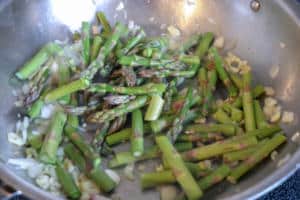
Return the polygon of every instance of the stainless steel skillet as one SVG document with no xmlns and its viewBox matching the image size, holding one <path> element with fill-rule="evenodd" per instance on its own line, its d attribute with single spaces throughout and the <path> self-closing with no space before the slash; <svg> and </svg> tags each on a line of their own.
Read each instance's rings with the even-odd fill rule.
<svg viewBox="0 0 300 200">
<path fill-rule="evenodd" d="M 245 59 L 253 66 L 256 81 L 275 88 L 277 96 L 285 110 L 290 110 L 296 113 L 296 120 L 292 125 L 285 129 L 290 138 L 300 127 L 299 123 L 300 109 L 300 88 L 297 83 L 300 72 L 300 58 L 299 54 L 300 34 L 300 4 L 295 0 L 260 0 L 261 5 L 259 10 L 255 13 L 250 7 L 250 0 L 134 0 L 123 0 L 124 8 L 119 7 L 121 0 L 5 0 L 1 0 L 0 5 L 0 98 L 0 177 L 34 199 L 54 199 L 54 197 L 34 186 L 25 174 L 5 164 L 9 157 L 20 157 L 21 150 L 8 143 L 6 133 L 13 128 L 18 115 L 13 107 L 14 98 L 8 83 L 9 78 L 18 67 L 34 54 L 41 45 L 48 41 L 56 39 L 63 40 L 70 36 L 70 32 L 78 28 L 83 20 L 93 20 L 95 10 L 103 10 L 108 16 L 112 23 L 116 21 L 128 22 L 132 20 L 146 29 L 149 35 L 156 35 L 166 31 L 161 29 L 163 25 L 175 25 L 180 29 L 183 36 L 187 37 L 196 32 L 212 31 L 219 35 L 224 35 L 226 42 L 226 48 L 234 48 L 233 52 Z M 208 192 L 203 199 L 255 199 L 278 185 L 290 176 L 300 165 L 300 152 L 299 145 L 289 142 L 281 151 L 278 159 L 291 155 L 285 165 L 278 168 L 276 162 L 269 162 L 260 166 L 236 186 L 222 184 Z M 154 191 L 140 192 L 138 180 L 133 183 L 124 181 L 117 191 L 123 199 L 137 200 L 142 199 L 146 200 L 159 199 L 158 195 Z M 271 66 L 279 66 L 279 74 L 277 78 L 270 80 L 269 73 Z"/>
</svg>

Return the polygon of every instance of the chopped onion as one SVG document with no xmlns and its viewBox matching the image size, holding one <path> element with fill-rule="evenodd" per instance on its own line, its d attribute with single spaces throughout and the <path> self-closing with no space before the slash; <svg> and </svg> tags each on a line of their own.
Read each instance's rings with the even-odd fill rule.
<svg viewBox="0 0 300 200">
<path fill-rule="evenodd" d="M 219 36 L 221 37 L 217 37 L 215 40 L 213 45 L 218 48 L 221 49 L 224 47 L 225 40 L 223 36 Z"/>
<path fill-rule="evenodd" d="M 281 48 L 285 48 L 286 46 L 287 45 L 283 42 L 280 42 L 280 46 Z"/>
<path fill-rule="evenodd" d="M 296 132 L 291 138 L 292 141 L 296 143 L 300 144 L 300 133 L 298 132 Z"/>
<path fill-rule="evenodd" d="M 30 178 L 37 178 L 42 172 L 44 166 L 42 166 L 44 165 L 40 163 L 40 164 L 33 165 L 27 169 L 27 173 Z"/>
<path fill-rule="evenodd" d="M 294 113 L 292 112 L 284 111 L 282 117 L 281 121 L 284 123 L 292 123 L 294 120 Z"/>
<path fill-rule="evenodd" d="M 270 77 L 273 79 L 274 79 L 278 76 L 279 70 L 279 66 L 272 66 L 269 72 Z"/>
<path fill-rule="evenodd" d="M 276 150 L 272 152 L 270 156 L 271 158 L 271 160 L 275 161 L 278 155 L 278 152 Z"/>
<path fill-rule="evenodd" d="M 52 104 L 47 104 L 43 106 L 41 110 L 41 118 L 47 119 L 51 118 L 51 117 L 55 110 L 55 106 Z"/>
<path fill-rule="evenodd" d="M 120 11 L 124 9 L 124 3 L 121 1 L 116 8 L 116 11 Z"/>
<path fill-rule="evenodd" d="M 133 181 L 135 178 L 133 173 L 134 169 L 134 163 L 130 164 L 128 164 L 124 169 L 124 174 L 127 179 Z"/>
<path fill-rule="evenodd" d="M 36 178 L 36 184 L 43 189 L 48 190 L 50 186 L 50 182 L 49 181 L 50 177 L 47 175 L 43 174 L 39 176 Z"/>
<path fill-rule="evenodd" d="M 13 144 L 20 146 L 22 146 L 26 143 L 25 142 L 21 136 L 13 132 L 9 132 L 7 135 L 8 137 L 8 141 Z"/>
<path fill-rule="evenodd" d="M 282 166 L 287 163 L 287 162 L 291 157 L 292 156 L 288 153 L 289 154 L 286 154 L 283 158 L 278 161 L 277 166 L 278 168 Z"/>
<path fill-rule="evenodd" d="M 274 96 L 275 94 L 275 92 L 273 88 L 268 86 L 267 86 L 263 88 L 265 89 L 264 90 L 267 96 Z"/>
<path fill-rule="evenodd" d="M 265 102 L 264 100 L 266 106 L 273 106 L 277 105 L 277 100 L 276 99 L 271 97 L 269 97 L 265 98 Z"/>
<path fill-rule="evenodd" d="M 167 30 L 168 28 L 168 31 L 172 37 L 179 37 L 181 33 L 180 34 L 180 30 L 176 28 L 177 27 L 170 25 L 172 26 L 168 26 Z"/>
</svg>

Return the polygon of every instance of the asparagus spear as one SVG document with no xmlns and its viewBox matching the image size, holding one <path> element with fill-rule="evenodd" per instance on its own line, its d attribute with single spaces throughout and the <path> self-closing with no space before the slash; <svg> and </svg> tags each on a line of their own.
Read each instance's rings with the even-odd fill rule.
<svg viewBox="0 0 300 200">
<path fill-rule="evenodd" d="M 100 11 L 101 12 L 97 12 L 97 15 L 96 13 L 98 19 L 102 26 L 105 34 L 108 35 L 112 33 L 112 29 L 104 13 Z"/>
<path fill-rule="evenodd" d="M 34 102 L 30 107 L 28 110 L 28 115 L 29 115 L 31 119 L 33 119 L 39 116 L 42 108 L 44 104 L 44 101 L 43 100 L 39 98 L 39 99 Z"/>
<path fill-rule="evenodd" d="M 257 85 L 257 86 L 253 88 L 251 92 L 253 97 L 253 98 L 257 98 L 261 96 L 263 93 L 264 95 L 265 90 L 264 92 L 264 87 L 261 85 Z M 242 96 L 238 96 L 240 97 L 237 97 L 233 103 L 231 105 L 238 108 L 241 108 L 243 103 L 242 102 Z"/>
<path fill-rule="evenodd" d="M 149 188 L 163 184 L 168 184 L 175 183 L 176 181 L 176 179 L 172 171 L 173 170 L 167 170 L 165 171 L 149 173 L 145 173 L 141 175 L 141 179 L 140 180 L 142 189 L 146 189 Z"/>
<path fill-rule="evenodd" d="M 95 36 L 93 39 L 92 48 L 91 46 L 91 51 L 90 55 L 91 54 L 90 58 L 91 62 L 95 60 L 97 58 L 101 45 L 103 41 L 103 39 L 99 36 Z"/>
<path fill-rule="evenodd" d="M 80 134 L 76 132 L 70 132 L 72 133 L 67 133 L 67 136 L 71 141 L 82 153 L 86 158 L 90 159 L 94 159 L 98 158 L 100 159 L 98 155 L 94 152 L 93 148 L 88 144 Z"/>
<path fill-rule="evenodd" d="M 144 151 L 144 141 L 143 134 L 144 136 L 143 125 L 143 120 L 142 113 L 140 109 L 137 109 L 132 112 L 132 126 L 131 145 L 131 151 L 133 156 L 138 157 L 142 155 Z"/>
<path fill-rule="evenodd" d="M 51 91 L 46 95 L 44 100 L 47 102 L 51 102 L 56 100 L 62 97 L 70 94 L 79 90 L 83 90 L 89 87 L 90 83 L 91 82 L 87 79 L 82 78 L 75 81 L 69 83 L 65 85 L 63 85 Z"/>
<path fill-rule="evenodd" d="M 208 113 L 210 111 L 212 104 L 213 96 L 213 92 L 215 91 L 217 80 L 217 71 L 213 68 L 209 67 L 211 68 L 208 68 L 207 79 L 208 77 L 207 89 L 203 98 L 203 111 L 204 113 Z"/>
<path fill-rule="evenodd" d="M 90 178 L 94 181 L 99 188 L 105 192 L 109 192 L 113 190 L 115 188 L 116 184 L 105 172 L 101 167 L 100 165 L 100 161 L 96 159 L 95 160 L 87 159 L 89 158 L 84 158 L 80 152 L 75 148 L 75 146 L 70 143 L 69 144 L 65 146 L 65 152 L 68 158 L 77 165 L 82 172 L 83 172 Z"/>
<path fill-rule="evenodd" d="M 125 128 L 118 132 L 111 134 L 106 137 L 106 143 L 110 146 L 115 145 L 119 143 L 124 142 L 130 139 L 132 131 L 132 128 Z M 144 133 L 145 135 L 151 133 L 151 129 L 149 124 L 144 124 Z"/>
<path fill-rule="evenodd" d="M 186 127 L 185 133 L 190 134 L 201 133 L 205 133 L 214 132 L 221 133 L 227 136 L 232 136 L 236 134 L 236 126 L 232 124 L 199 124 L 195 125 L 190 125 Z"/>
<path fill-rule="evenodd" d="M 200 65 L 200 61 L 198 56 L 192 55 L 180 55 L 179 57 L 179 61 L 180 61 L 188 65 Z"/>
<path fill-rule="evenodd" d="M 63 189 L 67 196 L 71 198 L 72 199 L 78 199 L 81 195 L 81 193 L 78 187 L 77 187 L 71 174 L 66 171 L 62 166 L 61 164 L 57 164 L 55 169 L 56 171 L 57 176 L 59 181 L 62 186 Z"/>
<path fill-rule="evenodd" d="M 89 116 L 87 120 L 90 122 L 97 123 L 101 123 L 106 121 L 110 121 L 119 116 L 121 116 L 127 113 L 131 112 L 136 109 L 143 107 L 147 102 L 147 96 L 139 96 L 134 100 L 116 107 L 110 110 L 97 112 Z"/>
<path fill-rule="evenodd" d="M 173 77 L 192 78 L 196 73 L 199 67 L 200 66 L 195 64 L 190 67 L 190 68 L 185 70 L 181 70 L 159 69 L 160 70 L 155 69 L 143 70 L 139 71 L 139 75 L 142 77 L 146 78 L 157 77 L 161 78 L 172 77 Z"/>
<path fill-rule="evenodd" d="M 91 27 L 89 22 L 82 22 L 82 43 L 83 49 L 82 56 L 83 54 L 84 64 L 87 65 L 88 65 L 90 60 L 90 31 Z"/>
<path fill-rule="evenodd" d="M 172 140 L 174 143 L 181 132 L 183 128 L 183 122 L 187 113 L 188 113 L 189 109 L 191 106 L 191 104 L 193 96 L 193 92 L 191 88 L 189 88 L 186 95 L 184 104 L 181 109 L 179 114 L 174 120 L 172 126 L 167 133 L 167 136 L 172 139 Z"/>
<path fill-rule="evenodd" d="M 279 132 L 281 131 L 281 127 L 278 125 L 270 125 L 270 126 L 259 129 L 258 129 L 251 131 L 247 132 L 247 134 L 251 135 L 255 135 L 258 139 L 262 139 L 273 135 L 274 133 Z"/>
<path fill-rule="evenodd" d="M 155 172 L 145 173 L 141 175 L 140 181 L 141 183 L 142 189 L 146 189 L 157 186 L 161 185 L 168 184 L 176 183 L 176 179 L 174 174 L 173 174 L 172 170 L 163 170 L 165 171 Z M 202 169 L 199 170 L 199 169 L 198 165 L 193 163 L 185 163 L 186 166 L 193 175 L 197 175 L 193 177 L 198 178 L 200 173 L 207 173 Z M 225 168 L 224 166 L 221 171 L 222 172 L 217 171 L 218 175 L 222 173 L 226 173 Z M 211 182 L 207 184 L 212 184 Z M 202 182 L 201 185 L 204 185 Z M 199 182 L 198 185 L 200 186 Z M 210 181 L 212 180 L 207 180 Z"/>
<path fill-rule="evenodd" d="M 198 79 L 200 90 L 200 94 L 201 92 L 202 99 L 206 99 L 205 98 L 207 95 L 208 87 L 207 72 L 206 68 L 202 67 L 201 67 L 198 72 Z M 208 113 L 204 113 L 205 116 Z"/>
<path fill-rule="evenodd" d="M 108 164 L 110 168 L 114 168 L 118 167 L 135 162 L 142 161 L 159 157 L 162 154 L 157 146 L 150 146 L 152 147 L 148 147 L 141 156 L 137 157 L 133 156 L 131 152 L 124 152 L 116 153 L 114 158 L 108 162 L 110 163 Z M 193 147 L 192 143 L 188 142 L 181 142 L 179 143 L 175 143 L 174 146 L 175 147 L 177 151 L 181 152 L 189 150 L 193 148 Z"/>
<path fill-rule="evenodd" d="M 187 161 L 200 160 L 201 160 L 213 157 L 229 152 L 244 149 L 246 148 L 257 144 L 257 140 L 255 136 L 248 136 L 250 137 L 239 139 L 227 139 L 227 140 L 214 143 L 205 146 L 199 147 L 189 151 L 182 153 L 182 158 Z"/>
<path fill-rule="evenodd" d="M 263 128 L 269 126 L 268 122 L 266 121 L 265 116 L 261 108 L 260 104 L 258 100 L 254 100 L 254 107 L 255 117 L 257 128 Z"/>
<path fill-rule="evenodd" d="M 258 149 L 237 167 L 231 171 L 231 172 L 227 179 L 232 183 L 236 183 L 239 179 L 242 176 L 250 170 L 256 165 L 264 159 L 275 149 L 280 145 L 286 141 L 286 137 L 285 136 L 281 134 L 277 134 L 272 138 L 268 141 L 267 141 L 265 145 Z"/>
<path fill-rule="evenodd" d="M 213 33 L 209 32 L 205 33 L 201 36 L 201 38 L 199 44 L 196 49 L 195 54 L 196 55 L 198 56 L 200 60 L 203 58 L 203 57 L 207 52 L 214 39 L 214 37 Z"/>
<path fill-rule="evenodd" d="M 145 38 L 146 34 L 142 29 L 135 35 L 135 36 L 130 39 L 129 39 L 125 45 L 125 47 L 118 52 L 117 53 L 119 57 L 123 55 L 127 55 L 130 50 L 132 49 L 140 42 Z"/>
<path fill-rule="evenodd" d="M 28 136 L 27 143 L 32 147 L 37 150 L 39 150 L 42 146 L 43 144 L 44 134 L 40 134 L 36 135 L 34 134 L 29 134 Z"/>
<path fill-rule="evenodd" d="M 199 187 L 203 190 L 205 190 L 214 185 L 220 182 L 225 178 L 226 178 L 229 173 L 230 173 L 230 169 L 227 165 L 223 164 L 215 170 L 213 172 L 207 176 L 203 178 L 199 181 L 198 182 Z"/>
<path fill-rule="evenodd" d="M 228 113 L 230 113 L 230 117 L 232 121 L 233 120 L 235 122 L 240 122 L 243 118 L 243 112 L 237 108 L 229 104 L 224 104 L 222 108 Z"/>
<path fill-rule="evenodd" d="M 256 145 L 242 150 L 230 152 L 223 155 L 223 158 L 224 162 L 228 163 L 241 160 L 245 160 L 246 159 L 251 155 L 258 149 L 265 145 L 268 140 L 269 139 L 266 139 L 261 141 Z"/>
<path fill-rule="evenodd" d="M 53 117 L 50 125 L 49 130 L 44 140 L 40 153 L 39 157 L 41 161 L 46 163 L 55 164 L 56 162 L 56 156 L 58 147 L 62 139 L 62 134 L 65 123 L 67 118 L 65 114 L 61 112 L 56 112 Z"/>
<path fill-rule="evenodd" d="M 167 163 L 172 163 L 171 168 L 171 170 L 176 179 L 185 192 L 189 199 L 198 199 L 202 196 L 202 192 L 200 188 L 198 186 L 195 180 L 189 172 L 177 151 L 176 151 L 166 136 L 159 136 L 155 138 L 156 142 L 158 145 L 163 154 L 163 157 L 166 159 Z"/>
<path fill-rule="evenodd" d="M 120 37 L 127 34 L 127 30 L 126 29 L 122 24 L 118 23 L 117 23 L 114 31 L 101 48 L 99 53 L 96 59 L 92 62 L 90 64 L 81 74 L 81 78 L 77 80 L 71 82 L 67 84 L 55 89 L 52 91 L 45 97 L 46 101 L 53 101 L 63 96 L 80 90 L 85 89 L 90 85 L 90 81 L 94 76 L 97 72 L 105 66 L 105 61 L 110 52 L 111 52 L 118 42 Z"/>
<path fill-rule="evenodd" d="M 181 141 L 185 142 L 189 141 L 190 142 L 209 142 L 222 140 L 223 138 L 220 134 L 216 133 L 197 133 L 195 134 L 183 134 L 178 137 L 177 141 Z"/>
<path fill-rule="evenodd" d="M 207 175 L 207 173 L 211 172 L 212 171 L 211 162 L 208 160 L 204 161 L 202 161 L 197 163 L 187 162 L 185 162 L 186 167 L 187 167 L 193 176 L 193 177 L 197 178 Z"/>
<path fill-rule="evenodd" d="M 145 115 L 145 120 L 148 121 L 154 121 L 158 119 L 162 111 L 164 103 L 164 101 L 161 97 L 160 95 L 155 94 L 151 96 L 151 99 Z"/>
<path fill-rule="evenodd" d="M 113 93 L 125 94 L 132 95 L 141 95 L 157 93 L 161 94 L 162 93 L 166 90 L 166 85 L 161 83 L 156 84 L 154 83 L 149 83 L 141 86 L 131 87 L 125 87 L 115 86 L 108 84 L 104 83 L 101 83 L 97 84 L 92 84 L 89 89 L 89 91 L 93 92 L 108 93 L 108 92 Z"/>
<path fill-rule="evenodd" d="M 217 110 L 212 116 L 216 121 L 222 123 L 227 124 L 229 124 L 233 123 L 233 122 L 226 112 L 221 108 L 218 108 Z"/>
<path fill-rule="evenodd" d="M 78 130 L 79 122 L 78 116 L 70 114 L 69 114 L 67 118 L 66 124 L 64 128 L 64 131 L 67 135 L 72 134 L 72 133 L 77 131 Z M 73 95 L 75 94 L 71 95 L 71 104 L 76 106 L 77 105 L 77 101 L 75 95 Z"/>
<path fill-rule="evenodd" d="M 251 74 L 252 73 L 248 72 L 244 74 L 243 75 L 243 97 L 242 95 L 243 102 L 243 106 L 245 121 L 245 130 L 247 131 L 251 131 L 255 129 L 256 129 L 255 119 L 254 112 L 253 104 L 253 100 L 251 92 L 251 85 L 250 87 L 251 81 Z"/>
<path fill-rule="evenodd" d="M 15 75 L 20 79 L 22 80 L 29 79 L 35 75 L 39 70 L 40 68 L 52 55 L 61 51 L 61 47 L 57 44 L 53 43 L 48 43 L 38 51 L 36 55 L 33 57 L 27 62 L 25 64 L 22 68 L 17 71 Z"/>
<path fill-rule="evenodd" d="M 92 143 L 93 143 L 94 148 L 98 150 L 98 152 L 102 153 L 103 148 L 106 148 L 102 145 L 104 145 L 105 137 L 107 136 L 108 132 L 108 131 L 110 124 L 111 123 L 107 122 L 105 123 L 104 123 L 100 129 L 101 130 L 97 130 Z"/>
<path fill-rule="evenodd" d="M 169 63 L 173 62 L 173 60 L 169 60 L 169 59 L 164 60 L 160 59 L 161 60 L 156 59 L 146 58 L 141 56 L 135 55 L 130 55 L 126 56 L 122 56 L 118 59 L 118 63 L 121 65 L 131 67 L 143 66 L 144 67 L 153 67 L 164 66 Z"/>
<path fill-rule="evenodd" d="M 58 85 L 61 86 L 67 83 L 70 79 L 70 69 L 66 62 L 61 59 L 59 61 L 59 65 L 60 65 L 58 69 Z M 71 99 L 71 95 L 66 95 L 62 97 L 58 100 L 61 104 L 69 104 Z"/>
<path fill-rule="evenodd" d="M 176 89 L 177 81 L 178 83 L 180 79 L 176 78 L 174 79 L 169 83 L 165 93 L 164 96 L 165 103 L 164 104 L 163 111 L 167 111 L 171 109 L 172 101 L 173 97 L 177 92 L 177 87 Z"/>
<path fill-rule="evenodd" d="M 218 76 L 222 81 L 227 89 L 229 93 L 230 97 L 234 97 L 237 96 L 237 89 L 232 83 L 228 76 L 228 75 L 223 66 L 223 62 L 222 59 L 218 53 L 216 48 L 212 47 L 210 50 L 214 58 L 215 66 L 216 70 L 218 74 Z"/>
</svg>

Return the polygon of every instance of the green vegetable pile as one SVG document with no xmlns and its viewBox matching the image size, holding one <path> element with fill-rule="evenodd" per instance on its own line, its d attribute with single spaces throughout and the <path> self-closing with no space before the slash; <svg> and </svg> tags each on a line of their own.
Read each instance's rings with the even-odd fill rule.
<svg viewBox="0 0 300 200">
<path fill-rule="evenodd" d="M 108 22 L 103 13 L 99 12 L 97 16 L 101 25 L 101 32 L 91 35 L 91 24 L 83 21 L 81 33 L 74 34 L 73 41 L 69 44 L 53 42 L 47 44 L 16 73 L 17 78 L 29 86 L 29 91 L 21 97 L 21 103 L 32 122 L 40 118 L 43 107 L 50 104 L 55 105 L 55 111 L 51 118 L 47 131 L 42 134 L 28 136 L 27 144 L 37 150 L 39 160 L 44 163 L 55 165 L 58 178 L 66 195 L 74 200 L 80 198 L 81 192 L 71 175 L 64 167 L 63 162 L 67 158 L 105 193 L 112 192 L 118 185 L 106 172 L 101 163 L 102 157 L 108 157 L 110 168 L 120 167 L 135 162 L 157 158 L 162 161 L 163 170 L 141 175 L 141 187 L 145 189 L 163 184 L 179 184 L 187 199 L 199 199 L 208 188 L 226 179 L 235 184 L 239 179 L 263 160 L 286 140 L 279 125 L 267 123 L 259 101 L 264 94 L 264 87 L 260 85 L 253 86 L 251 69 L 245 71 L 241 74 L 231 72 L 226 68 L 225 63 L 217 48 L 213 46 L 214 35 L 209 32 L 192 36 L 176 49 L 170 49 L 169 37 L 147 37 L 143 29 L 131 30 L 121 23 L 117 23 L 112 27 Z M 117 152 L 111 147 L 124 142 L 129 142 L 131 146 L 128 152 Z M 58 159 L 57 153 L 59 146 L 64 148 L 64 159 Z M 144 144 L 146 138 L 155 142 L 154 146 L 146 148 Z M 217 101 L 217 90 L 223 94 L 223 102 Z M 86 139 L 86 132 L 93 132 L 93 138 Z"/>
</svg>

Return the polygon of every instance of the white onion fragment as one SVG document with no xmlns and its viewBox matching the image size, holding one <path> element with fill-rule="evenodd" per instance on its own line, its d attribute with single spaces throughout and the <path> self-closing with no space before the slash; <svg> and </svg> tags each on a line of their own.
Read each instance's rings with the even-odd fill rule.
<svg viewBox="0 0 300 200">
<path fill-rule="evenodd" d="M 278 76 L 279 72 L 279 66 L 272 66 L 269 72 L 270 77 L 273 79 L 274 79 Z"/>
<path fill-rule="evenodd" d="M 179 29 L 172 25 L 170 27 L 169 25 L 167 29 L 168 31 L 172 37 L 179 37 L 181 34 Z"/>
<path fill-rule="evenodd" d="M 224 47 L 225 41 L 225 40 L 223 36 L 220 36 L 216 38 L 213 45 L 214 46 L 217 48 L 222 49 Z"/>
<path fill-rule="evenodd" d="M 124 9 L 124 3 L 121 1 L 116 8 L 116 11 L 120 11 Z"/>
<path fill-rule="evenodd" d="M 291 141 L 295 143 L 300 144 L 300 133 L 298 132 L 297 132 L 291 137 Z"/>
<path fill-rule="evenodd" d="M 284 123 L 292 123 L 294 120 L 294 113 L 293 112 L 285 111 L 284 111 L 282 115 L 282 117 L 281 121 Z"/>
<path fill-rule="evenodd" d="M 288 153 L 289 154 L 286 154 L 283 158 L 278 161 L 277 166 L 278 168 L 282 166 L 288 162 L 288 161 L 291 157 L 292 156 Z"/>
<path fill-rule="evenodd" d="M 275 91 L 272 87 L 266 86 L 265 85 L 264 90 L 266 95 L 269 96 L 274 96 L 275 95 Z"/>
</svg>

